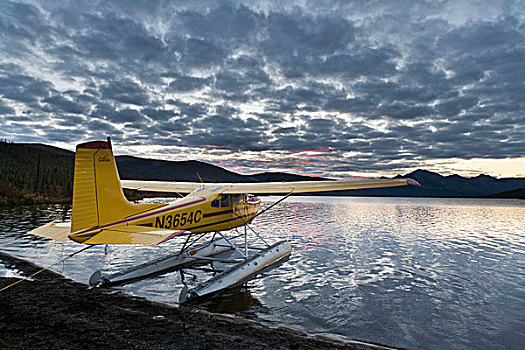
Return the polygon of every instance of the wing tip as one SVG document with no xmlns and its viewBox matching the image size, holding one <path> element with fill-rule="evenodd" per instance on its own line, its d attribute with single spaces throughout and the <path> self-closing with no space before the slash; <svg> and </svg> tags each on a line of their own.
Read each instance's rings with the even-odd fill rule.
<svg viewBox="0 0 525 350">
<path fill-rule="evenodd" d="M 420 187 L 422 187 L 422 185 L 417 181 L 411 178 L 407 178 L 406 181 L 407 179 L 407 185 L 412 185 Z"/>
</svg>

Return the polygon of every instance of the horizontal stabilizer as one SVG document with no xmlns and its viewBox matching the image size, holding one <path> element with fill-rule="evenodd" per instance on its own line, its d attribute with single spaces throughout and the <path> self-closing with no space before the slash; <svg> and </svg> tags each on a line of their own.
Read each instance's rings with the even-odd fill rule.
<svg viewBox="0 0 525 350">
<path fill-rule="evenodd" d="M 316 192 L 355 189 L 403 186 L 417 184 L 414 180 L 405 178 L 400 178 L 396 179 L 358 180 L 322 181 L 273 182 L 245 183 L 199 183 L 152 181 L 126 180 L 121 181 L 122 187 L 135 190 L 161 192 L 188 193 L 199 188 L 223 188 L 222 194 L 238 194 L 242 193 L 263 194 L 294 193 Z"/>
<path fill-rule="evenodd" d="M 153 228 L 141 226 L 127 225 L 101 229 L 94 229 L 89 232 L 84 232 L 81 234 L 76 234 L 69 236 L 72 240 L 86 244 L 98 245 L 99 244 L 127 244 L 150 245 L 157 245 L 180 235 L 190 233 L 190 231 L 177 231 Z"/>
<path fill-rule="evenodd" d="M 64 242 L 69 240 L 68 236 L 70 233 L 70 223 L 61 223 L 55 224 L 55 221 L 53 221 L 28 232 L 28 233 L 33 235 L 47 238 Z"/>
</svg>

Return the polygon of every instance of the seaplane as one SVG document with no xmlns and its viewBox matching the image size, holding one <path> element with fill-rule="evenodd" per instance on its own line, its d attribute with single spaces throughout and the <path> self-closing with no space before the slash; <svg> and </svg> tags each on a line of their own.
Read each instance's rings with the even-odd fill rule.
<svg viewBox="0 0 525 350">
<path fill-rule="evenodd" d="M 89 279 L 89 285 L 95 287 L 121 284 L 200 264 L 212 264 L 218 262 L 230 265 L 219 273 L 215 271 L 212 277 L 190 289 L 186 284 L 182 289 L 178 298 L 181 303 L 215 294 L 225 289 L 241 285 L 264 270 L 276 265 L 291 254 L 291 243 L 285 240 L 270 244 L 250 226 L 254 219 L 293 194 L 326 191 L 415 185 L 419 185 L 415 180 L 408 178 L 365 180 L 351 180 L 241 183 L 203 183 L 152 181 L 120 180 L 109 136 L 106 141 L 92 141 L 77 145 L 75 156 L 71 222 L 50 222 L 29 232 L 34 235 L 64 242 L 71 241 L 90 246 L 114 244 L 143 245 L 158 245 L 178 237 L 182 237 L 180 250 L 167 256 L 106 276 L 99 270 L 94 272 Z M 186 194 L 167 203 L 131 203 L 124 195 L 123 189 L 154 192 Z M 285 195 L 265 210 L 261 210 L 261 201 L 256 195 L 284 194 Z M 248 243 L 248 235 L 255 236 L 260 248 Z M 229 251 L 238 258 L 225 258 L 220 255 Z"/>
</svg>

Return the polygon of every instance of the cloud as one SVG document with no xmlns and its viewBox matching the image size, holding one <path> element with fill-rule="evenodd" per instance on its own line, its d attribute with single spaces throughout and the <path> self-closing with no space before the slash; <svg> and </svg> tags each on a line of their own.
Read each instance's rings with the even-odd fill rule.
<svg viewBox="0 0 525 350">
<path fill-rule="evenodd" d="M 6 105 L 0 100 L 0 115 L 4 115 L 13 114 L 15 113 L 15 110 L 12 108 Z"/>
<path fill-rule="evenodd" d="M 144 88 L 137 83 L 128 79 L 121 79 L 123 80 L 110 82 L 100 87 L 101 94 L 103 99 L 111 99 L 120 102 L 142 106 L 147 104 L 149 100 L 148 96 Z"/>
<path fill-rule="evenodd" d="M 212 80 L 209 78 L 201 78 L 189 76 L 176 76 L 169 84 L 169 91 L 178 92 L 187 92 L 195 90 L 199 90 L 210 84 Z"/>
<path fill-rule="evenodd" d="M 354 25 L 350 22 L 338 16 L 314 16 L 306 13 L 298 8 L 290 13 L 283 13 L 271 12 L 265 19 L 263 24 L 266 36 L 264 38 L 261 47 L 264 54 L 276 57 L 280 63 L 286 67 L 294 62 L 305 62 L 312 57 L 319 57 L 325 55 L 332 55 L 346 48 L 348 44 L 353 42 L 355 38 L 355 32 Z"/>
<path fill-rule="evenodd" d="M 13 139 L 72 144 L 81 138 L 113 136 L 124 144 L 186 147 L 201 159 L 216 159 L 214 147 L 233 157 L 229 164 L 246 167 L 259 164 L 297 167 L 295 156 L 307 148 L 330 152 L 301 165 L 307 172 L 322 168 L 328 173 L 380 171 L 408 168 L 434 161 L 441 164 L 451 159 L 523 157 L 523 125 L 525 78 L 525 10 L 516 4 L 504 7 L 498 2 L 486 3 L 483 10 L 476 1 L 410 3 L 402 0 L 385 2 L 358 1 L 327 3 L 319 1 L 283 3 L 192 2 L 172 4 L 161 1 L 139 2 L 5 2 L 0 17 L 0 131 L 1 138 L 11 134 Z M 357 153 L 355 160 L 344 156 Z"/>
<path fill-rule="evenodd" d="M 49 82 L 30 76 L 24 74 L 12 73 L 9 69 L 12 67 L 2 67 L 0 71 L 0 93 L 3 98 L 29 104 L 37 102 L 41 99 L 49 96 L 51 92 L 54 92 L 53 85 Z"/>
<path fill-rule="evenodd" d="M 41 101 L 47 104 L 48 108 L 44 109 L 48 112 L 52 112 L 54 113 L 59 112 L 63 112 L 77 114 L 82 114 L 87 112 L 87 108 L 86 106 L 66 98 L 62 95 L 56 95 L 45 98 Z"/>
</svg>

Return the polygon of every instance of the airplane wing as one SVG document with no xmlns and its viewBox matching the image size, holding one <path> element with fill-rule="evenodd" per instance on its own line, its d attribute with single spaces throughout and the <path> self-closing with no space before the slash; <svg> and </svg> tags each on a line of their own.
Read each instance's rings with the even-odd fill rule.
<svg viewBox="0 0 525 350">
<path fill-rule="evenodd" d="M 357 180 L 321 181 L 274 182 L 242 183 L 200 183 L 178 182 L 152 181 L 128 180 L 121 180 L 122 188 L 145 191 L 183 193 L 188 193 L 200 188 L 221 188 L 223 194 L 238 194 L 242 193 L 263 194 L 297 193 L 357 189 L 388 187 L 411 185 L 421 185 L 411 178 L 399 178 L 397 179 Z"/>
</svg>

